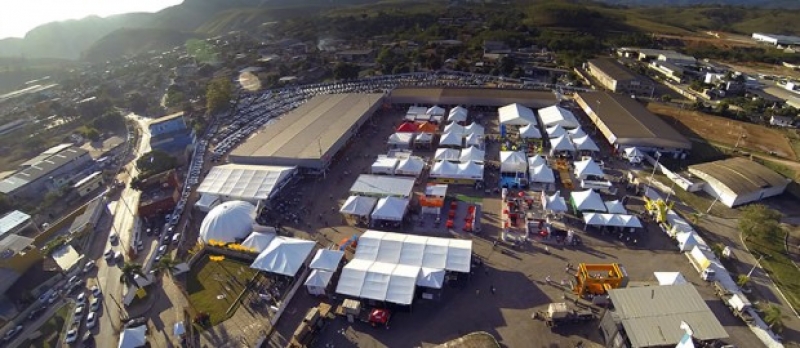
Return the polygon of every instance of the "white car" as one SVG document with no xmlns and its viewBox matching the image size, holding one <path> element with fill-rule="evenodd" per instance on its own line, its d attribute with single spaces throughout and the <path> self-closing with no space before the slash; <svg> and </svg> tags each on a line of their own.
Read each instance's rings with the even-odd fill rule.
<svg viewBox="0 0 800 348">
<path fill-rule="evenodd" d="M 96 317 L 96 313 L 94 312 L 90 312 L 87 316 L 86 323 L 86 327 L 87 329 L 91 329 L 95 327 L 97 323 Z"/>
<path fill-rule="evenodd" d="M 80 323 L 80 322 L 83 318 L 84 309 L 84 305 L 82 304 L 77 306 L 74 312 L 73 321 L 73 323 Z"/>
<path fill-rule="evenodd" d="M 84 267 L 83 270 L 84 273 L 88 272 L 93 268 L 95 267 L 95 261 L 91 260 L 87 262 Z"/>
<path fill-rule="evenodd" d="M 68 331 L 66 335 L 66 339 L 65 342 L 69 344 L 75 343 L 77 339 L 78 333 L 78 332 L 77 328 L 74 327 Z"/>
<path fill-rule="evenodd" d="M 93 296 L 97 298 L 101 297 L 101 292 L 100 288 L 96 285 L 90 288 L 90 290 Z"/>
<path fill-rule="evenodd" d="M 77 305 L 81 306 L 85 304 L 86 302 L 86 296 L 84 292 L 81 292 L 81 293 L 77 295 L 76 300 Z"/>
<path fill-rule="evenodd" d="M 96 297 L 90 301 L 90 312 L 95 312 L 99 310 L 100 302 L 100 300 Z"/>
</svg>

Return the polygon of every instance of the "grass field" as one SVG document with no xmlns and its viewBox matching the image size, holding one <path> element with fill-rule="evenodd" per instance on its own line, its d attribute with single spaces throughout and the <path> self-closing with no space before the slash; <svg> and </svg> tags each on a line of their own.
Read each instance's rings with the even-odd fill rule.
<svg viewBox="0 0 800 348">
<path fill-rule="evenodd" d="M 714 199 L 710 196 L 706 194 L 698 194 L 686 191 L 676 185 L 672 188 L 675 192 L 675 196 L 679 200 L 701 213 L 704 213 L 711 207 L 709 214 L 715 216 L 726 218 L 734 218 L 738 217 L 738 212 L 736 209 L 730 208 L 718 202 L 714 203 Z M 658 174 L 653 177 L 667 187 L 672 187 L 672 182 L 672 181 L 662 174 Z"/>
<path fill-rule="evenodd" d="M 774 282 L 781 290 L 793 308 L 800 311 L 800 271 L 791 261 L 785 250 L 783 241 L 785 236 L 786 230 L 780 234 L 778 241 L 770 240 L 762 235 L 754 235 L 748 238 L 746 243 L 751 252 L 757 255 L 766 255 L 760 264 L 771 277 Z M 784 313 L 785 316 L 790 313 Z"/>
<path fill-rule="evenodd" d="M 211 262 L 206 255 L 202 260 L 198 261 L 188 274 L 186 287 L 191 305 L 196 312 L 209 313 L 212 326 L 229 318 L 226 313 L 233 304 L 247 283 L 257 273 L 248 264 L 228 259 L 218 262 Z"/>
<path fill-rule="evenodd" d="M 49 319 L 39 328 L 41 335 L 35 339 L 23 341 L 20 347 L 43 348 L 54 348 L 58 346 L 58 341 L 63 328 L 63 326 L 69 314 L 72 307 L 69 305 L 64 305 Z"/>
<path fill-rule="evenodd" d="M 668 123 L 673 126 L 681 133 L 690 138 L 698 138 L 721 145 L 733 147 L 739 142 L 739 148 L 753 152 L 768 153 L 772 152 L 777 156 L 793 160 L 796 158 L 792 145 L 784 132 L 763 126 L 748 123 L 688 110 L 681 109 L 657 103 L 649 103 L 647 109 L 660 116 Z"/>
</svg>

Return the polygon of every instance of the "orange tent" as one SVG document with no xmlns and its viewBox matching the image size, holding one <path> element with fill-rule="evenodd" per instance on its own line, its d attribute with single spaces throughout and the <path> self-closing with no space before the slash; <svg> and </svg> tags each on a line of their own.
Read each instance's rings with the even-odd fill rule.
<svg viewBox="0 0 800 348">
<path fill-rule="evenodd" d="M 438 128 L 435 124 L 428 122 L 424 122 L 420 124 L 419 124 L 417 128 L 418 133 L 419 132 L 426 133 L 435 133 L 439 129 Z"/>
</svg>

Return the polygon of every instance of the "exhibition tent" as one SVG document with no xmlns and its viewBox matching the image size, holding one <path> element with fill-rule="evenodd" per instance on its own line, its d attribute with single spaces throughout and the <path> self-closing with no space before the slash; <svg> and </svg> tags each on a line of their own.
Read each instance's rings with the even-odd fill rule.
<svg viewBox="0 0 800 348">
<path fill-rule="evenodd" d="M 329 285 L 334 272 L 317 269 L 313 269 L 310 273 L 304 284 L 310 294 L 319 296 L 319 295 L 325 295 L 327 286 Z"/>
<path fill-rule="evenodd" d="M 668 234 L 672 236 L 682 232 L 694 232 L 694 230 L 690 223 L 678 215 L 675 211 L 670 209 L 666 214 L 666 221 L 669 226 Z"/>
<path fill-rule="evenodd" d="M 444 129 L 444 133 L 455 133 L 456 135 L 463 136 L 465 132 L 465 127 L 459 124 L 455 123 L 451 123 L 447 125 L 446 125 Z"/>
<path fill-rule="evenodd" d="M 565 151 L 574 152 L 575 150 L 573 143 L 565 136 L 559 137 L 550 139 L 551 149 L 553 151 Z"/>
<path fill-rule="evenodd" d="M 377 159 L 371 166 L 371 174 L 382 174 L 393 175 L 396 167 L 399 161 L 397 158 L 380 155 Z"/>
<path fill-rule="evenodd" d="M 273 233 L 267 233 L 253 232 L 240 244 L 243 246 L 249 248 L 253 250 L 258 253 L 260 253 L 266 249 L 269 245 L 276 235 Z"/>
<path fill-rule="evenodd" d="M 466 273 L 471 270 L 472 240 L 435 237 L 429 237 L 371 230 L 367 230 L 358 238 L 358 245 L 354 258 L 359 260 L 378 261 L 430 268 L 441 269 L 449 271 Z M 392 250 L 400 250 L 396 252 Z"/>
<path fill-rule="evenodd" d="M 572 137 L 572 140 L 575 146 L 578 151 L 589 151 L 596 152 L 600 151 L 599 147 L 596 144 L 588 135 L 584 135 L 581 137 Z"/>
<path fill-rule="evenodd" d="M 581 179 L 585 179 L 589 177 L 603 177 L 604 173 L 598 164 L 591 158 L 584 159 L 586 160 L 578 161 L 574 162 L 574 174 L 577 178 Z"/>
<path fill-rule="evenodd" d="M 451 109 L 448 115 L 447 120 L 447 121 L 452 122 L 466 122 L 468 115 L 468 110 L 460 106 Z"/>
<path fill-rule="evenodd" d="M 480 136 L 484 136 L 485 131 L 484 127 L 474 122 L 463 128 L 463 131 L 465 135 L 471 134 L 475 134 Z"/>
<path fill-rule="evenodd" d="M 460 150 L 449 148 L 438 148 L 434 155 L 434 160 L 439 161 L 459 161 L 461 152 Z"/>
<path fill-rule="evenodd" d="M 340 263 L 344 255 L 344 251 L 338 250 L 325 249 L 321 249 L 316 252 L 314 257 L 308 267 L 312 269 L 317 269 L 329 271 L 334 272 L 338 269 Z"/>
<path fill-rule="evenodd" d="M 413 139 L 413 133 L 393 133 L 389 138 L 387 143 L 394 146 L 401 147 L 409 147 Z"/>
<path fill-rule="evenodd" d="M 442 135 L 439 142 L 439 146 L 453 146 L 462 147 L 463 145 L 462 133 L 447 132 Z"/>
<path fill-rule="evenodd" d="M 586 225 L 619 227 L 628 228 L 641 228 L 642 226 L 640 220 L 636 217 L 631 215 L 619 214 L 588 213 L 587 213 L 583 217 Z"/>
<path fill-rule="evenodd" d="M 275 273 L 290 276 L 294 276 L 308 258 L 316 243 L 312 241 L 280 236 L 276 236 L 265 250 L 257 256 L 255 260 L 249 267 L 272 273 Z"/>
<path fill-rule="evenodd" d="M 484 166 L 480 165 L 473 161 L 469 161 L 467 162 L 458 164 L 458 177 L 468 179 L 483 179 L 484 171 Z"/>
<path fill-rule="evenodd" d="M 409 200 L 404 198 L 390 197 L 384 197 L 379 200 L 371 215 L 371 218 L 377 220 L 401 221 L 404 217 L 409 204 Z"/>
<path fill-rule="evenodd" d="M 446 274 L 445 270 L 441 269 L 429 268 L 421 267 L 419 274 L 417 278 L 416 285 L 418 286 L 437 289 L 441 289 L 444 284 L 444 279 Z"/>
<path fill-rule="evenodd" d="M 483 162 L 485 157 L 485 151 L 480 150 L 475 147 L 471 146 L 461 151 L 460 162 L 467 162 L 472 161 L 479 162 Z"/>
<path fill-rule="evenodd" d="M 413 122 L 404 122 L 404 123 L 397 127 L 396 132 L 401 133 L 412 133 L 417 131 L 417 125 Z"/>
<path fill-rule="evenodd" d="M 644 158 L 644 153 L 637 148 L 636 147 L 632 147 L 630 148 L 625 148 L 624 150 L 625 158 L 627 158 L 630 163 L 641 163 Z"/>
<path fill-rule="evenodd" d="M 220 203 L 220 198 L 218 195 L 203 193 L 200 199 L 195 203 L 195 207 L 199 210 L 203 212 L 207 213 L 213 208 Z"/>
<path fill-rule="evenodd" d="M 424 122 L 420 124 L 419 123 L 417 130 L 418 133 L 434 133 L 438 130 L 438 126 L 436 124 L 429 122 Z"/>
<path fill-rule="evenodd" d="M 481 144 L 481 136 L 476 134 L 468 134 L 465 139 L 465 146 L 480 146 Z"/>
<path fill-rule="evenodd" d="M 395 175 L 404 175 L 419 176 L 424 169 L 425 165 L 424 161 L 420 157 L 413 156 L 400 160 L 395 170 Z"/>
<path fill-rule="evenodd" d="M 605 212 L 606 208 L 604 203 L 601 197 L 598 193 L 591 189 L 584 191 L 575 191 L 571 192 L 571 198 L 572 204 L 575 209 L 579 211 L 590 211 Z"/>
<path fill-rule="evenodd" d="M 547 196 L 543 190 L 542 195 L 543 209 L 552 212 L 566 212 L 568 208 L 564 198 L 560 195 L 560 191 L 556 192 L 552 195 Z"/>
<path fill-rule="evenodd" d="M 538 154 L 528 158 L 528 165 L 531 167 L 535 166 L 546 165 L 547 163 L 546 159 L 540 155 L 539 156 Z"/>
<path fill-rule="evenodd" d="M 575 138 L 581 137 L 586 135 L 586 133 L 581 129 L 583 128 L 574 128 L 576 129 L 571 129 L 567 131 L 569 136 L 574 139 Z"/>
<path fill-rule="evenodd" d="M 377 203 L 377 198 L 372 197 L 368 197 L 353 195 L 348 198 L 340 210 L 340 213 L 351 215 L 364 217 L 369 215 Z"/>
<path fill-rule="evenodd" d="M 431 144 L 433 141 L 433 133 L 418 133 L 415 138 L 414 140 L 416 145 L 423 144 Z"/>
<path fill-rule="evenodd" d="M 563 127 L 559 125 L 554 125 L 556 126 L 548 127 L 546 129 L 546 133 L 548 134 L 548 138 L 553 139 L 551 138 L 556 138 L 561 137 L 567 135 L 566 131 Z"/>
<path fill-rule="evenodd" d="M 500 172 L 506 173 L 525 172 L 528 166 L 528 161 L 526 156 L 523 152 L 517 151 L 500 151 Z"/>
<path fill-rule="evenodd" d="M 624 206 L 621 201 L 617 200 L 613 200 L 615 201 L 608 201 L 604 202 L 606 207 L 607 212 L 613 214 L 627 214 L 628 212 L 627 210 Z"/>
<path fill-rule="evenodd" d="M 553 171 L 549 166 L 546 165 L 530 166 L 529 169 L 530 182 L 543 183 L 555 183 L 555 175 Z"/>
<path fill-rule="evenodd" d="M 524 126 L 519 129 L 519 136 L 522 138 L 529 138 L 540 139 L 542 138 L 541 133 L 536 125 L 532 124 L 529 124 Z"/>
<path fill-rule="evenodd" d="M 437 106 L 433 106 L 429 108 L 428 108 L 426 112 L 426 114 L 433 116 L 444 116 L 445 114 L 445 109 L 441 107 Z"/>
<path fill-rule="evenodd" d="M 677 234 L 676 237 L 680 251 L 685 252 L 690 251 L 694 246 L 698 245 L 698 237 L 695 232 L 683 232 Z"/>
<path fill-rule="evenodd" d="M 683 275 L 679 272 L 654 272 L 654 275 L 658 281 L 659 285 L 675 285 L 686 284 L 687 281 Z"/>
<path fill-rule="evenodd" d="M 438 161 L 434 163 L 434 164 L 430 172 L 430 176 L 435 178 L 436 177 L 453 178 L 457 177 L 458 171 L 458 166 L 456 163 L 448 161 Z"/>
<path fill-rule="evenodd" d="M 538 113 L 543 125 L 547 127 L 558 125 L 565 128 L 571 129 L 579 127 L 579 124 L 574 114 L 570 111 L 557 105 L 551 106 L 538 110 Z"/>
<path fill-rule="evenodd" d="M 118 344 L 118 348 L 134 348 L 143 347 L 147 344 L 146 335 L 147 325 L 141 325 L 135 327 L 125 328 L 120 335 L 119 343 Z"/>
<path fill-rule="evenodd" d="M 514 125 L 523 126 L 529 124 L 537 124 L 536 116 L 531 109 L 516 103 L 508 105 L 498 108 L 499 122 L 503 125 Z"/>
</svg>

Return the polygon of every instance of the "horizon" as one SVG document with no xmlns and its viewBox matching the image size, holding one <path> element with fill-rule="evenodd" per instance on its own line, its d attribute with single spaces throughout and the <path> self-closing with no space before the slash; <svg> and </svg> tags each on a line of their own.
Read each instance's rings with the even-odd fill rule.
<svg viewBox="0 0 800 348">
<path fill-rule="evenodd" d="M 106 17 L 114 15 L 139 12 L 156 12 L 168 7 L 180 4 L 184 0 L 139 0 L 135 1 L 117 0 L 7 0 L 0 12 L 0 39 L 15 38 L 24 38 L 30 30 L 48 23 L 72 20 L 78 20 L 92 16 Z"/>
</svg>

